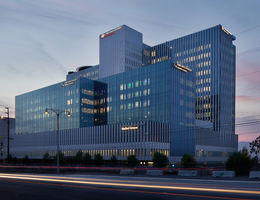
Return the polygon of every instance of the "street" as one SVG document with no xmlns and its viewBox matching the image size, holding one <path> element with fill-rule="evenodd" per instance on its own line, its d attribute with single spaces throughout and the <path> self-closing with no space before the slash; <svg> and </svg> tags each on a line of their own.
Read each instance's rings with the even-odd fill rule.
<svg viewBox="0 0 260 200">
<path fill-rule="evenodd" d="M 132 199 L 203 199 L 227 199 L 232 200 L 238 199 L 242 200 L 249 199 L 260 199 L 260 181 L 221 180 L 192 179 L 176 178 L 147 177 L 99 175 L 46 175 L 24 174 L 20 174 L 0 173 L 0 200 L 24 199 L 28 200 L 33 199 L 60 199 L 64 200 L 75 199 L 125 199 L 123 200 Z"/>
</svg>

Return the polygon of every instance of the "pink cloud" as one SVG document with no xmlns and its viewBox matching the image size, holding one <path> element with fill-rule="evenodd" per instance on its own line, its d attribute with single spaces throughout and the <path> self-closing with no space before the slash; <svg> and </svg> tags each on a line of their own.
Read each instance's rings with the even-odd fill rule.
<svg viewBox="0 0 260 200">
<path fill-rule="evenodd" d="M 238 133 L 239 138 L 239 142 L 249 142 L 253 141 L 256 137 L 260 136 L 260 131 L 257 133 L 252 134 L 248 133 L 244 132 L 245 133 Z"/>
<path fill-rule="evenodd" d="M 237 96 L 236 99 L 237 102 L 255 102 L 253 103 L 257 102 L 260 102 L 260 97 L 248 96 Z"/>
</svg>

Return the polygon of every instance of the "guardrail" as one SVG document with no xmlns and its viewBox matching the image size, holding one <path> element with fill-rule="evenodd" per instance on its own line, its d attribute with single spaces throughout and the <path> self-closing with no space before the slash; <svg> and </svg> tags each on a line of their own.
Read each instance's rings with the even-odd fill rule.
<svg viewBox="0 0 260 200">
<path fill-rule="evenodd" d="M 260 171 L 250 171 L 249 178 L 260 178 Z"/>
<path fill-rule="evenodd" d="M 178 172 L 178 176 L 197 176 L 198 175 L 198 171 L 196 170 L 179 170 Z"/>
<path fill-rule="evenodd" d="M 235 171 L 213 171 L 212 174 L 213 177 L 229 177 L 230 178 L 235 177 Z"/>
<path fill-rule="evenodd" d="M 120 172 L 121 175 L 134 175 L 135 171 L 132 169 L 121 169 Z"/>
<path fill-rule="evenodd" d="M 163 170 L 147 170 L 146 173 L 146 175 L 158 176 L 163 175 Z"/>
</svg>

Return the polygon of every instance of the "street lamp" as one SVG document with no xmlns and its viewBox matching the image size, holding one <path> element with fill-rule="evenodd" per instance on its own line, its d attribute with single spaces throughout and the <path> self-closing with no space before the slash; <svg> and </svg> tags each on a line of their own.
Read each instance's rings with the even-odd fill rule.
<svg viewBox="0 0 260 200">
<path fill-rule="evenodd" d="M 6 119 L 7 120 L 7 161 L 9 161 L 10 155 L 10 116 L 9 107 L 4 106 L 0 105 L 0 106 L 5 108 L 6 110 L 5 114 L 7 114 L 7 117 L 6 118 L 3 116 L 1 116 L 1 119 L 4 120 Z"/>
<path fill-rule="evenodd" d="M 56 135 L 57 151 L 57 174 L 61 173 L 60 172 L 60 165 L 59 150 L 60 152 L 59 143 L 59 122 L 60 124 L 59 120 L 60 114 L 65 113 L 66 113 L 68 117 L 71 117 L 71 113 L 70 112 L 65 110 L 66 111 L 58 110 L 59 109 L 46 108 L 44 114 L 47 115 L 48 115 L 50 111 L 56 114 L 57 120 L 57 126 Z"/>
</svg>

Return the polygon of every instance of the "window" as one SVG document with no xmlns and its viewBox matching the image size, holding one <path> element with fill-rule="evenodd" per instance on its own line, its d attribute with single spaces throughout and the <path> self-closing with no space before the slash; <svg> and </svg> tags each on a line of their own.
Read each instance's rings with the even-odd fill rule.
<svg viewBox="0 0 260 200">
<path fill-rule="evenodd" d="M 138 87 L 139 85 L 139 81 L 136 81 L 135 83 L 135 87 Z"/>
<path fill-rule="evenodd" d="M 139 102 L 137 100 L 135 103 L 135 107 L 138 108 L 139 106 Z"/>
</svg>

